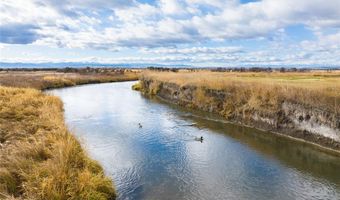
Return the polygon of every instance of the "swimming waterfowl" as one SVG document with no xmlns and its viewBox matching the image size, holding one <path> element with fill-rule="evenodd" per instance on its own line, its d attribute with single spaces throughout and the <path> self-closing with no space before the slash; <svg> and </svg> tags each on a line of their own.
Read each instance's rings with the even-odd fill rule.
<svg viewBox="0 0 340 200">
<path fill-rule="evenodd" d="M 203 139 L 203 136 L 199 137 L 196 137 L 195 140 L 197 141 L 201 141 L 202 143 Z"/>
<path fill-rule="evenodd" d="M 141 123 L 138 123 L 140 129 L 141 127 L 142 129 L 142 127 Z"/>
</svg>

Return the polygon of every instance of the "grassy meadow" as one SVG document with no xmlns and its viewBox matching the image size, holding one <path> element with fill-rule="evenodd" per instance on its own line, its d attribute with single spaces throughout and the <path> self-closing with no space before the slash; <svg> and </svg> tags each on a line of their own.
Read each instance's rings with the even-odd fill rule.
<svg viewBox="0 0 340 200">
<path fill-rule="evenodd" d="M 232 101 L 229 101 L 229 105 L 225 105 L 226 116 L 231 116 L 236 112 L 240 112 L 248 109 L 253 109 L 266 112 L 275 111 L 282 101 L 288 101 L 320 109 L 324 109 L 334 113 L 340 113 L 340 71 L 326 71 L 318 70 L 307 72 L 218 72 L 214 72 L 202 70 L 194 72 L 183 70 L 176 72 L 158 72 L 149 70 L 144 72 L 141 77 L 147 79 L 157 80 L 163 82 L 168 82 L 175 83 L 181 86 L 195 86 L 199 88 L 222 90 L 231 93 Z M 202 94 L 197 94 L 196 101 L 208 103 L 210 99 Z M 201 91 L 197 89 L 197 93 Z"/>
<path fill-rule="evenodd" d="M 59 88 L 84 84 L 114 82 L 123 81 L 138 80 L 139 70 L 122 70 L 100 71 L 93 69 L 87 70 L 79 70 L 67 72 L 60 70 L 50 71 L 52 70 L 24 71 L 25 70 L 19 71 L 12 70 L 6 71 L 0 71 L 0 85 L 4 86 L 19 87 L 41 89 Z"/>
<path fill-rule="evenodd" d="M 63 112 L 63 105 L 59 98 L 47 95 L 35 89 L 29 89 L 2 87 L 0 86 L 0 177 L 0 199 L 101 199 L 115 199 L 115 190 L 110 179 L 105 177 L 102 169 L 99 164 L 89 158 L 73 135 L 68 131 L 64 123 Z"/>
</svg>

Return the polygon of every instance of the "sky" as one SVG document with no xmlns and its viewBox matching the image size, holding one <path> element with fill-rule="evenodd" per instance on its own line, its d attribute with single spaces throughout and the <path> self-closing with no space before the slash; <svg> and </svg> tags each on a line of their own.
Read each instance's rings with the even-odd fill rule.
<svg viewBox="0 0 340 200">
<path fill-rule="evenodd" d="M 298 65 L 313 66 L 340 66 L 340 0 L 0 0 L 0 62 L 9 62 L 40 63 L 49 62 L 83 62 L 106 63 L 148 63 L 174 65 L 213 66 L 262 66 L 273 65 L 294 66 Z"/>
</svg>

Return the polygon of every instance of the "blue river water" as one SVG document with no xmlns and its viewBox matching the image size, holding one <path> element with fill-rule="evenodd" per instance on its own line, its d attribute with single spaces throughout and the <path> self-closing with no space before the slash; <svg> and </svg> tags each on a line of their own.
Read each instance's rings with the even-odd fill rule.
<svg viewBox="0 0 340 200">
<path fill-rule="evenodd" d="M 60 97 L 64 103 L 66 122 L 69 128 L 79 139 L 92 158 L 98 160 L 105 170 L 106 175 L 112 178 L 118 193 L 118 199 L 210 199 L 307 199 L 340 199 L 340 157 L 325 153 L 310 145 L 250 128 L 229 124 L 218 117 L 207 113 L 184 109 L 142 96 L 139 92 L 131 90 L 132 82 L 97 84 L 52 90 L 48 92 Z M 196 139 L 202 136 L 205 138 L 202 142 Z"/>
</svg>

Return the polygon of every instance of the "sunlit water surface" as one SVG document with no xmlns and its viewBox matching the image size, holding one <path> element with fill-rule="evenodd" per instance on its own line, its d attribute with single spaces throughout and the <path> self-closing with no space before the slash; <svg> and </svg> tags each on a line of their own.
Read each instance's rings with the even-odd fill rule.
<svg viewBox="0 0 340 200">
<path fill-rule="evenodd" d="M 50 92 L 60 97 L 64 103 L 66 121 L 70 129 L 80 140 L 91 156 L 102 164 L 107 175 L 113 179 L 120 199 L 243 199 L 340 199 L 340 158 L 326 154 L 308 145 L 249 128 L 229 124 L 210 114 L 181 109 L 177 107 L 144 97 L 139 92 L 131 90 L 132 82 L 118 83 L 99 84 L 52 90 Z M 194 139 L 201 136 L 205 137 L 203 143 Z M 142 128 L 137 124 L 141 122 Z"/>
</svg>

